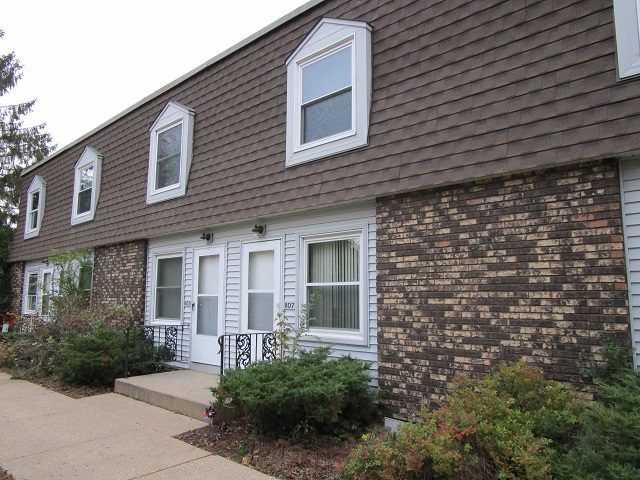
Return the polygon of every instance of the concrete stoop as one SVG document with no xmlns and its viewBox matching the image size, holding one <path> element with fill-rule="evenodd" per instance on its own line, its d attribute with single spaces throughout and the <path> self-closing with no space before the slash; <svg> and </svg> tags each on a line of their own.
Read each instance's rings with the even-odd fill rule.
<svg viewBox="0 0 640 480">
<path fill-rule="evenodd" d="M 211 404 L 213 397 L 208 388 L 218 386 L 219 375 L 209 374 L 185 369 L 168 372 L 119 379 L 115 380 L 115 392 L 167 410 L 199 420 L 204 420 L 204 409 Z"/>
</svg>

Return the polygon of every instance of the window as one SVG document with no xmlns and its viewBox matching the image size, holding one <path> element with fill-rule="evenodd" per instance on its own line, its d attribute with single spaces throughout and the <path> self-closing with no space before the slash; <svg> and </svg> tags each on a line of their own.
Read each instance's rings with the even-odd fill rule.
<svg viewBox="0 0 640 480">
<path fill-rule="evenodd" d="M 40 190 L 35 190 L 37 191 L 30 192 L 29 204 L 28 217 L 28 230 L 36 230 L 39 225 L 39 213 L 40 197 Z"/>
<path fill-rule="evenodd" d="M 43 316 L 49 315 L 51 298 L 53 291 L 53 273 L 52 269 L 47 271 L 43 271 L 42 276 L 42 285 L 41 312 Z"/>
<path fill-rule="evenodd" d="M 302 239 L 304 262 L 303 303 L 315 302 L 310 314 L 309 326 L 313 334 L 334 340 L 360 343 L 365 340 L 367 309 L 366 291 L 363 280 L 365 276 L 362 242 L 362 232 L 354 232 L 341 235 L 329 235 L 317 237 L 307 237 Z"/>
<path fill-rule="evenodd" d="M 148 177 L 147 203 L 151 204 L 186 195 L 187 180 L 191 162 L 193 137 L 194 111 L 174 102 L 169 102 L 165 107 L 150 129 L 151 134 L 150 153 Z"/>
<path fill-rule="evenodd" d="M 182 255 L 159 255 L 154 257 L 154 269 L 155 273 L 153 291 L 153 321 L 165 323 L 177 323 L 181 321 L 182 317 L 182 301 L 183 259 Z"/>
<path fill-rule="evenodd" d="M 90 299 L 92 292 L 93 266 L 93 262 L 88 262 L 81 264 L 78 274 L 78 289 L 82 292 Z"/>
<path fill-rule="evenodd" d="M 37 302 L 38 280 L 38 273 L 36 272 L 34 273 L 28 273 L 26 303 L 26 309 L 25 309 L 27 313 L 36 313 L 37 309 Z"/>
<path fill-rule="evenodd" d="M 302 67 L 302 85 L 301 118 L 302 143 L 306 144 L 352 130 L 352 78 L 351 74 L 352 54 L 351 43 L 309 64 Z"/>
<path fill-rule="evenodd" d="M 614 12 L 616 36 L 618 75 L 620 79 L 640 74 L 640 0 L 614 0 Z"/>
<path fill-rule="evenodd" d="M 27 193 L 27 202 L 24 239 L 31 238 L 39 235 L 41 225 L 44 212 L 44 204 L 47 184 L 40 176 L 36 175 L 31 183 Z"/>
<path fill-rule="evenodd" d="M 73 225 L 93 220 L 95 213 L 100 190 L 100 184 L 102 156 L 98 151 L 90 147 L 86 147 L 75 167 L 74 192 L 72 207 L 71 225 Z"/>
<path fill-rule="evenodd" d="M 274 327 L 274 320 L 280 307 L 280 286 L 281 282 L 280 249 L 280 240 L 271 240 L 258 242 L 243 244 L 242 289 L 242 308 L 243 330 L 248 331 L 272 331 Z"/>
<path fill-rule="evenodd" d="M 25 265 L 25 275 L 23 285 L 23 313 L 38 313 L 46 317 L 51 314 L 52 300 L 59 294 L 64 295 L 79 292 L 85 294 L 89 299 L 91 294 L 91 279 L 93 268 L 93 252 L 87 251 L 82 253 L 81 257 L 59 263 L 55 261 L 32 261 Z"/>
<path fill-rule="evenodd" d="M 287 61 L 287 131 L 286 164 L 290 166 L 335 154 L 368 144 L 368 135 L 371 89 L 371 29 L 366 23 L 328 19 L 323 19 L 314 29 Z"/>
</svg>

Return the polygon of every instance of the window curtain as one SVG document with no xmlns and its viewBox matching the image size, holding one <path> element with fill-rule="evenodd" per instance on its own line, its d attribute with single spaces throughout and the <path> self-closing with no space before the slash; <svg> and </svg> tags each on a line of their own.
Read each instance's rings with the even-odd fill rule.
<svg viewBox="0 0 640 480">
<path fill-rule="evenodd" d="M 332 242 L 313 243 L 308 245 L 308 261 L 307 302 L 315 294 L 317 298 L 316 303 L 310 314 L 311 319 L 310 326 L 322 328 L 359 329 L 359 271 L 360 247 L 357 240 L 341 240 Z"/>
</svg>

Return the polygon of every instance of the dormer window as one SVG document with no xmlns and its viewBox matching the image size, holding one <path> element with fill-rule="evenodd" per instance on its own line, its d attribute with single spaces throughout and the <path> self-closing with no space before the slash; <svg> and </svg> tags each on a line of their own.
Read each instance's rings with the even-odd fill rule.
<svg viewBox="0 0 640 480">
<path fill-rule="evenodd" d="M 622 79 L 640 74 L 640 0 L 614 0 L 614 11 L 616 38 L 616 49 L 618 69 L 618 77 Z"/>
<path fill-rule="evenodd" d="M 39 228 L 39 222 L 40 192 L 41 191 L 37 190 L 30 193 L 29 205 L 28 224 L 28 230 L 32 231 Z"/>
<path fill-rule="evenodd" d="M 44 212 L 44 205 L 46 193 L 46 183 L 40 176 L 36 175 L 31 183 L 27 193 L 27 203 L 24 239 L 35 237 L 39 235 L 42 220 Z"/>
<path fill-rule="evenodd" d="M 366 23 L 331 19 L 323 19 L 296 50 L 287 61 L 287 132 L 286 165 L 290 166 L 347 151 L 367 144 L 371 93 L 371 29 Z"/>
<path fill-rule="evenodd" d="M 177 103 L 169 102 L 165 107 L 150 129 L 151 135 L 147 198 L 147 204 L 155 203 L 185 195 L 192 154 L 194 111 Z"/>
<path fill-rule="evenodd" d="M 318 59 L 313 60 L 302 67 L 302 101 L 301 105 L 302 137 L 303 145 L 351 130 L 352 126 L 352 45 L 348 42 L 345 47 L 339 47 Z"/>
<path fill-rule="evenodd" d="M 75 168 L 74 189 L 71 223 L 73 225 L 92 220 L 94 218 L 100 190 L 100 183 L 102 156 L 99 152 L 91 147 L 87 147 L 76 164 Z"/>
</svg>

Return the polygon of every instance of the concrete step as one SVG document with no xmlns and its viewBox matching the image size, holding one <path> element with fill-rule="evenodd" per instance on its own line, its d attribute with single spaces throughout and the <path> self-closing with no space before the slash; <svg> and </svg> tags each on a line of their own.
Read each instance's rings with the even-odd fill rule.
<svg viewBox="0 0 640 480">
<path fill-rule="evenodd" d="M 170 411 L 175 412 L 199 420 L 204 420 L 204 409 L 210 405 L 214 398 L 209 390 L 210 387 L 217 386 L 219 381 L 218 375 L 204 373 L 192 370 L 182 369 L 168 372 L 118 379 L 115 383 L 115 392 Z"/>
</svg>

